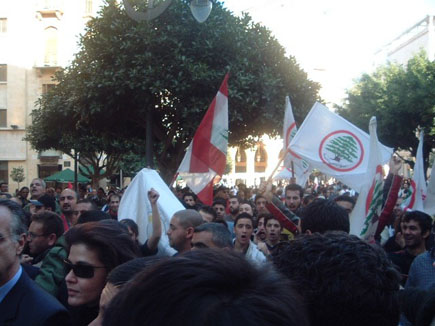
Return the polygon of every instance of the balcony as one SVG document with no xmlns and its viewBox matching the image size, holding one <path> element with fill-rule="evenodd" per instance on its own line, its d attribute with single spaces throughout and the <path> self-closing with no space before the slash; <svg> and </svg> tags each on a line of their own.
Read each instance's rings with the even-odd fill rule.
<svg viewBox="0 0 435 326">
<path fill-rule="evenodd" d="M 63 4 L 63 0 L 39 0 L 37 4 L 37 8 L 36 9 L 38 18 L 40 19 L 45 18 L 55 18 L 60 19 L 63 14 L 63 10 L 64 6 Z"/>
</svg>

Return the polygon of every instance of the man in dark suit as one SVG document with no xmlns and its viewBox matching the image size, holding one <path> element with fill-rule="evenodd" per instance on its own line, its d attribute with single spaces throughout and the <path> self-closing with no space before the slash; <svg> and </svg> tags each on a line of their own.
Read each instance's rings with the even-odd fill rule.
<svg viewBox="0 0 435 326">
<path fill-rule="evenodd" d="M 70 321 L 68 313 L 64 307 L 53 297 L 38 287 L 23 270 L 20 264 L 20 255 L 23 249 L 25 243 L 26 229 L 23 223 L 24 217 L 24 212 L 19 205 L 9 200 L 0 200 L 0 325 L 69 325 Z"/>
</svg>

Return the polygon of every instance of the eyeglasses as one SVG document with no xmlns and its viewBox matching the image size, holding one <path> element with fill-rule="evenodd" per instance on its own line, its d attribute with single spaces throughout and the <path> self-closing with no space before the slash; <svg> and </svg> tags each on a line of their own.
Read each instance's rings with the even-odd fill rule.
<svg viewBox="0 0 435 326">
<path fill-rule="evenodd" d="M 45 234 L 41 234 L 39 235 L 32 232 L 28 232 L 27 235 L 28 238 L 32 239 L 40 237 L 46 236 Z"/>
<path fill-rule="evenodd" d="M 93 278 L 94 274 L 94 269 L 99 268 L 107 268 L 104 266 L 94 266 L 86 264 L 71 264 L 73 263 L 66 259 L 65 258 L 64 262 L 66 274 L 67 274 L 72 270 L 75 276 L 81 278 L 85 278 L 90 279 L 88 278 Z"/>
</svg>

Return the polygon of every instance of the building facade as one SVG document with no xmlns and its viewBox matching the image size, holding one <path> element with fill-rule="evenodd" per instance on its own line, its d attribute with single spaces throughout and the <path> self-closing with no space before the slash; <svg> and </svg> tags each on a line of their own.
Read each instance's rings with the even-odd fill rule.
<svg viewBox="0 0 435 326">
<path fill-rule="evenodd" d="M 34 108 L 39 97 L 50 89 L 54 83 L 52 79 L 55 72 L 59 69 L 68 65 L 77 51 L 78 35 L 83 32 L 86 24 L 97 11 L 103 0 L 27 0 L 23 1 L 11 0 L 2 0 L 0 6 L 0 181 L 5 181 L 9 183 L 9 192 L 14 192 L 18 185 L 9 177 L 13 168 L 23 166 L 25 175 L 25 179 L 23 183 L 28 185 L 33 178 L 39 177 L 43 178 L 67 167 L 73 166 L 73 160 L 67 156 L 55 151 L 36 152 L 23 139 L 26 133 L 26 129 L 31 123 L 31 113 Z"/>
</svg>

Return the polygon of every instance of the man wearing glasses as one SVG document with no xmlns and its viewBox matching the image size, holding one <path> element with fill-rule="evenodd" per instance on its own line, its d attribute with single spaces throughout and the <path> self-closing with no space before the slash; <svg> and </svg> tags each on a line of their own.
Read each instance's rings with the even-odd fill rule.
<svg viewBox="0 0 435 326">
<path fill-rule="evenodd" d="M 68 314 L 65 308 L 55 299 L 37 286 L 27 275 L 22 269 L 20 262 L 20 257 L 25 243 L 26 233 L 26 228 L 24 224 L 24 210 L 17 204 L 9 200 L 0 200 L 0 325 L 69 325 L 70 323 Z"/>
</svg>

